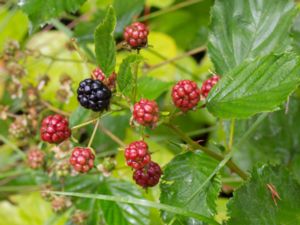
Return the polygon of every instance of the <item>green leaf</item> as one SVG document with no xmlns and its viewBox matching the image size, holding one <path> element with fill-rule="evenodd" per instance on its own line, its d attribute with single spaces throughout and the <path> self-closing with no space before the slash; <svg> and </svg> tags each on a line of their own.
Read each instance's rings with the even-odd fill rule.
<svg viewBox="0 0 300 225">
<path fill-rule="evenodd" d="M 120 35 L 121 33 L 122 35 L 124 27 L 130 23 L 134 17 L 138 16 L 144 8 L 145 0 L 132 0 L 128 1 L 120 0 L 114 0 L 114 1 L 113 5 L 116 12 L 117 18 L 117 20 L 116 33 Z"/>
<path fill-rule="evenodd" d="M 293 50 L 299 54 L 300 54 L 300 16 L 299 14 L 296 18 L 292 28 L 291 36 L 293 37 L 293 41 L 292 46 L 293 44 Z"/>
<path fill-rule="evenodd" d="M 155 99 L 159 97 L 162 93 L 166 92 L 172 84 L 171 82 L 164 82 L 160 80 L 147 76 L 142 76 L 138 81 L 138 94 L 139 98 Z"/>
<path fill-rule="evenodd" d="M 72 112 L 71 116 L 70 114 L 69 122 L 69 126 L 72 127 L 81 123 L 85 122 L 90 115 L 90 110 L 88 110 L 80 106 L 78 106 L 76 110 Z"/>
<path fill-rule="evenodd" d="M 215 202 L 218 196 L 220 189 L 220 181 L 216 176 L 203 187 L 201 186 L 206 180 L 218 165 L 218 162 L 205 155 L 202 153 L 188 152 L 177 156 L 165 167 L 160 187 L 161 189 L 161 194 L 160 199 L 161 203 L 172 205 L 197 213 L 199 213 L 208 217 L 213 217 L 216 212 L 216 206 Z M 185 218 L 177 216 L 177 219 L 184 224 L 199 224 L 199 221 L 192 218 Z M 174 215 L 164 211 L 162 213 L 162 217 L 165 222 L 169 222 L 173 219 Z"/>
<path fill-rule="evenodd" d="M 298 181 L 300 181 L 300 170 L 299 163 L 300 151 L 299 153 L 300 145 L 300 134 L 299 130 L 300 124 L 300 102 L 299 98 L 291 97 L 287 106 L 287 109 L 285 109 L 268 114 L 248 136 L 245 140 L 244 136 L 257 120 L 257 116 L 254 117 L 247 120 L 236 121 L 234 143 L 237 150 L 234 155 L 234 161 L 238 163 L 239 166 L 245 170 L 250 170 L 258 163 L 272 163 L 289 165 L 291 168 Z"/>
<path fill-rule="evenodd" d="M 300 64 L 299 59 L 295 54 L 289 53 L 277 55 L 271 55 L 261 58 L 259 58 L 252 62 L 245 62 L 231 71 L 224 77 L 220 81 L 212 90 L 207 99 L 208 103 L 207 106 L 210 112 L 216 116 L 222 118 L 245 118 L 260 112 L 269 111 L 273 111 L 277 109 L 279 105 L 283 103 L 299 84 L 300 78 Z"/>
<path fill-rule="evenodd" d="M 119 68 L 119 70 L 117 78 L 117 84 L 120 92 L 124 93 L 126 95 L 130 94 L 132 91 L 133 86 L 134 84 L 134 80 L 133 67 L 143 59 L 140 55 L 134 54 L 136 55 L 131 55 L 124 59 L 121 64 Z"/>
<path fill-rule="evenodd" d="M 107 225 L 116 225 L 114 224 L 123 225 L 146 225 L 150 224 L 149 217 L 150 212 L 148 208 L 132 204 L 127 204 L 115 202 L 102 201 L 101 206 L 103 213 L 104 218 Z M 114 179 L 109 179 L 102 183 L 100 187 L 101 188 L 100 193 L 108 195 L 127 197 L 141 198 L 143 197 L 140 191 L 132 184 L 125 181 L 118 180 Z"/>
<path fill-rule="evenodd" d="M 90 20 L 88 21 L 79 22 L 74 31 L 74 35 L 79 43 L 85 43 L 94 42 L 94 32 L 97 26 L 104 20 L 105 16 L 105 10 L 99 9 L 92 15 Z"/>
<path fill-rule="evenodd" d="M 266 55 L 274 51 L 280 52 L 288 45 L 284 44 L 288 41 L 288 33 L 293 20 L 297 11 L 292 0 L 225 0 L 217 0 L 212 11 L 211 34 L 210 34 L 208 47 L 210 56 L 215 66 L 216 72 L 220 74 L 225 74 L 233 68 L 240 64 L 246 59 L 252 59 L 257 57 Z"/>
<path fill-rule="evenodd" d="M 113 7 L 109 6 L 107 10 L 106 15 L 102 23 L 96 28 L 95 35 L 95 43 L 96 61 L 99 66 L 102 70 L 106 76 L 108 76 L 114 71 L 116 63 L 116 46 L 115 41 L 113 35 L 115 29 L 116 23 L 116 16 Z"/>
<path fill-rule="evenodd" d="M 249 182 L 245 184 L 234 193 L 234 197 L 229 201 L 228 206 L 230 219 L 227 224 L 230 225 L 238 225 L 245 224 L 249 225 L 292 224 L 300 224 L 300 185 L 295 181 L 293 177 L 285 168 L 277 166 L 278 167 L 263 166 L 263 167 L 254 169 Z M 276 198 L 277 206 L 272 198 L 272 194 L 267 185 L 270 184 L 274 186 L 280 198 L 281 199 Z"/>
<path fill-rule="evenodd" d="M 40 25 L 45 23 L 51 19 L 59 16 L 64 12 L 73 13 L 77 11 L 80 7 L 86 0 L 63 0 L 65 1 L 57 0 L 24 0 L 19 3 L 21 7 L 28 16 L 32 24 L 33 31 L 35 31 L 38 27 Z"/>
</svg>

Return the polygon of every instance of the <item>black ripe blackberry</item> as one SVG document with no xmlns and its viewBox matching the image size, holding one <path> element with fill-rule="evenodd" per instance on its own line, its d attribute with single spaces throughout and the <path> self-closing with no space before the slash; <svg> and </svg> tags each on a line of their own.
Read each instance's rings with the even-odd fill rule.
<svg viewBox="0 0 300 225">
<path fill-rule="evenodd" d="M 80 82 L 79 86 L 77 90 L 77 94 L 78 94 L 77 98 L 81 105 L 85 108 L 90 109 L 94 111 L 101 112 L 99 111 L 107 110 L 109 106 L 111 96 L 111 92 L 109 88 L 103 84 L 100 80 L 94 80 L 89 78 Z"/>
</svg>

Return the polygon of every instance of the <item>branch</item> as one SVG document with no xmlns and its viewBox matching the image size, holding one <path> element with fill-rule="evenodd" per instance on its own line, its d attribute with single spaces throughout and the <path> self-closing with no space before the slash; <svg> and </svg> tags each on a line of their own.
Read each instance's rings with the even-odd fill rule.
<svg viewBox="0 0 300 225">
<path fill-rule="evenodd" d="M 197 150 L 199 149 L 201 150 L 208 155 L 215 159 L 219 161 L 223 161 L 224 159 L 225 158 L 221 155 L 213 151 L 208 148 L 201 145 L 194 141 L 189 137 L 181 130 L 177 127 L 172 124 L 168 123 L 164 123 L 164 125 L 171 129 L 175 133 L 190 146 L 193 150 Z M 248 178 L 248 174 L 247 174 L 242 170 L 231 160 L 229 160 L 226 164 L 231 170 L 237 174 L 242 178 L 245 180 Z"/>
</svg>

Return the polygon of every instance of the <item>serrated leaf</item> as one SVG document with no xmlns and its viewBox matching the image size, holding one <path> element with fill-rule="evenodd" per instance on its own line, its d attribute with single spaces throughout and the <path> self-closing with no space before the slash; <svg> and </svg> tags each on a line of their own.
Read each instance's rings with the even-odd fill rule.
<svg viewBox="0 0 300 225">
<path fill-rule="evenodd" d="M 141 206 L 130 204 L 119 203 L 117 202 L 101 201 L 101 207 L 105 221 L 107 225 L 146 225 L 150 223 L 149 218 L 149 214 L 150 212 L 148 208 Z M 109 179 L 100 185 L 100 193 L 108 195 L 127 197 L 141 198 L 143 197 L 140 191 L 135 186 L 128 182 L 120 180 L 113 179 Z"/>
<path fill-rule="evenodd" d="M 59 0 L 42 0 L 44 1 L 38 0 L 19 0 L 19 4 L 23 10 L 28 16 L 32 24 L 33 31 L 37 29 L 39 25 L 40 25 L 46 22 L 52 18 L 60 16 L 63 12 L 73 13 L 77 11 L 80 7 L 86 0 L 63 0 L 65 1 Z"/>
<path fill-rule="evenodd" d="M 136 55 L 131 55 L 124 59 L 121 64 L 119 68 L 119 70 L 117 78 L 117 83 L 119 91 L 127 95 L 132 92 L 132 89 L 134 81 L 133 67 L 143 59 L 140 55 L 138 55 L 134 54 Z"/>
<path fill-rule="evenodd" d="M 142 76 L 138 81 L 138 94 L 139 98 L 144 98 L 151 99 L 153 100 L 157 98 L 163 93 L 169 89 L 169 87 L 173 84 L 170 82 L 164 82 L 160 80 L 156 79 L 152 77 L 146 76 Z"/>
<path fill-rule="evenodd" d="M 216 207 L 215 202 L 218 196 L 220 188 L 220 180 L 216 177 L 209 181 L 204 187 L 199 190 L 199 188 L 213 172 L 217 165 L 216 161 L 205 155 L 202 153 L 188 152 L 177 156 L 170 162 L 166 165 L 160 186 L 161 192 L 160 201 L 163 203 L 183 208 L 212 218 L 216 212 Z M 184 224 L 200 224 L 200 221 L 192 218 L 187 218 L 176 216 L 177 220 Z M 174 218 L 174 214 L 162 211 L 162 217 L 165 222 L 169 222 Z"/>
<path fill-rule="evenodd" d="M 96 61 L 98 65 L 102 70 L 106 76 L 108 76 L 114 71 L 116 63 L 116 46 L 113 34 L 115 29 L 116 23 L 116 17 L 114 9 L 110 6 L 107 10 L 105 17 L 103 21 L 96 29 L 94 37 L 95 41 L 95 45 Z"/>
<path fill-rule="evenodd" d="M 208 102 L 207 106 L 210 112 L 216 116 L 222 118 L 246 118 L 257 113 L 267 111 L 273 111 L 277 109 L 279 105 L 283 103 L 299 84 L 300 80 L 300 63 L 299 59 L 295 54 L 289 53 L 274 55 L 270 55 L 257 59 L 252 62 L 245 62 L 231 71 L 217 83 L 210 93 L 207 100 Z"/>
<path fill-rule="evenodd" d="M 257 225 L 286 224 L 284 225 L 300 224 L 300 185 L 295 181 L 293 177 L 285 168 L 277 166 L 277 167 L 264 166 L 260 168 L 255 168 L 252 172 L 250 181 L 245 184 L 234 193 L 234 197 L 229 201 L 228 206 L 230 219 L 227 224 L 230 225 L 239 225 L 243 224 L 252 225 Z M 272 185 L 280 198 L 276 197 L 273 201 L 270 185 Z"/>
<path fill-rule="evenodd" d="M 222 74 L 226 73 L 238 65 L 246 59 L 252 59 L 257 57 L 266 55 L 274 51 L 281 52 L 287 45 L 282 43 L 288 42 L 288 33 L 293 20 L 297 11 L 292 0 L 221 0 L 217 0 L 212 11 L 212 17 L 211 30 L 208 47 L 210 56 L 215 66 L 217 73 Z"/>
</svg>

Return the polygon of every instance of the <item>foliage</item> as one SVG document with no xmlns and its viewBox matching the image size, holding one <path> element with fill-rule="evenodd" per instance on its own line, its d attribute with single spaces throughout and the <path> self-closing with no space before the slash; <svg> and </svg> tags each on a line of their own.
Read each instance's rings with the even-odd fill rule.
<svg viewBox="0 0 300 225">
<path fill-rule="evenodd" d="M 291 0 L 170 0 L 166 1 L 154 0 L 63 0 L 8 0 L 0 6 L 0 131 L 0 205 L 1 225 L 46 224 L 76 224 L 81 218 L 86 224 L 135 225 L 226 224 L 230 225 L 275 224 L 299 224 L 299 198 L 300 164 L 299 139 L 300 71 L 299 4 Z M 148 145 L 151 159 L 159 164 L 164 172 L 158 186 L 145 189 L 139 188 L 132 179 L 134 171 L 127 166 L 124 157 L 124 149 L 130 142 L 143 139 Z M 105 76 L 101 81 L 112 90 L 109 110 L 101 112 L 94 112 L 79 106 L 76 91 L 81 80 L 94 76 L 96 68 L 101 69 Z M 201 97 L 197 107 L 187 112 L 180 112 L 172 103 L 172 87 L 177 81 L 186 79 L 195 81 L 199 87 L 212 74 L 221 76 L 221 80 L 211 89 L 207 98 Z M 41 142 L 39 130 L 42 119 L 54 112 L 67 117 L 72 131 L 71 139 L 57 145 Z M 140 126 L 132 117 L 134 104 L 142 98 L 153 100 L 159 105 L 159 121 L 151 127 Z M 70 167 L 69 157 L 74 146 L 91 147 L 95 155 L 95 166 L 88 174 L 78 174 Z M 123 38 L 123 28 L 134 22 L 142 22 L 149 27 L 148 45 L 134 50 Z M 37 149 L 44 152 L 45 162 L 38 170 L 29 169 L 26 153 L 32 149 Z"/>
</svg>

